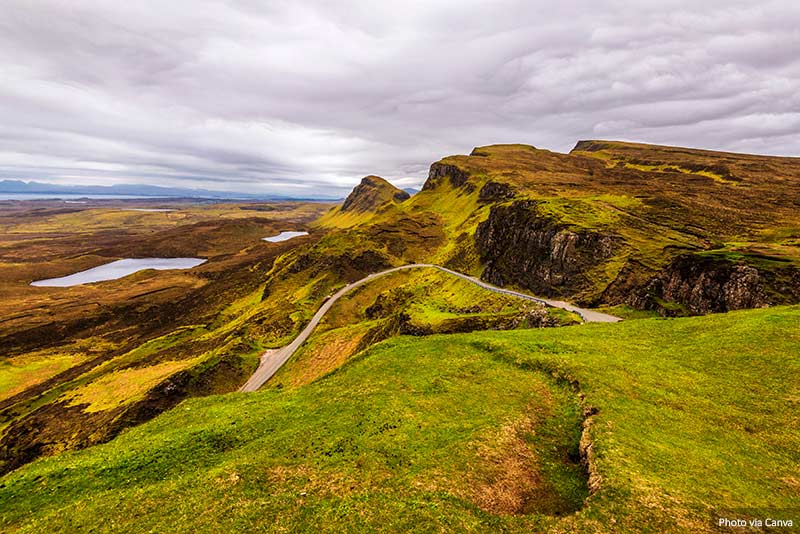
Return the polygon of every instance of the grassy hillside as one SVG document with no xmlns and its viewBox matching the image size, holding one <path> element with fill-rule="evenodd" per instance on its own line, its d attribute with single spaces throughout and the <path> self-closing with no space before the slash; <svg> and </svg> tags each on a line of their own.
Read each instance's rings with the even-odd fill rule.
<svg viewBox="0 0 800 534">
<path fill-rule="evenodd" d="M 303 385 L 336 369 L 357 353 L 380 341 L 396 335 L 425 335 L 486 330 L 508 330 L 528 328 L 555 327 L 580 323 L 582 319 L 576 314 L 553 308 L 548 308 L 513 297 L 491 292 L 458 278 L 434 269 L 416 269 L 397 272 L 377 279 L 356 289 L 336 302 L 308 340 L 268 383 L 266 387 L 283 387 Z"/>
<path fill-rule="evenodd" d="M 192 399 L 152 421 L 128 431 L 107 444 L 38 461 L 0 479 L 0 520 L 6 532 L 93 531 L 351 531 L 369 529 L 391 532 L 445 530 L 588 532 L 715 532 L 717 517 L 775 517 L 800 508 L 800 419 L 800 307 L 790 307 L 678 319 L 646 319 L 611 325 L 594 324 L 565 328 L 392 339 L 375 346 L 334 373 L 300 388 Z M 581 457 L 588 461 L 588 473 L 578 468 Z"/>
<path fill-rule="evenodd" d="M 0 420 L 0 473 L 38 456 L 107 440 L 122 428 L 146 420 L 188 396 L 236 390 L 256 366 L 261 348 L 292 338 L 299 325 L 285 315 L 291 305 L 301 310 L 318 302 L 291 298 L 298 281 L 262 304 L 264 282 L 278 258 L 301 242 L 315 240 L 314 236 L 299 238 L 293 243 L 266 243 L 261 239 L 288 228 L 303 228 L 328 208 L 324 205 L 289 203 L 263 204 L 203 204 L 177 201 L 166 205 L 172 212 L 133 211 L 142 208 L 142 203 L 110 202 L 67 208 L 56 202 L 14 208 L 0 214 Z M 64 288 L 30 287 L 29 281 L 68 274 L 123 257 L 200 256 L 209 261 L 192 270 L 144 271 L 115 281 Z"/>
<path fill-rule="evenodd" d="M 131 211 L 129 205 L 43 206 L 0 213 L 0 385 L 0 473 L 38 457 L 101 442 L 172 407 L 185 398 L 235 391 L 255 367 L 262 350 L 286 346 L 333 291 L 370 273 L 411 262 L 438 263 L 498 285 L 595 306 L 632 319 L 656 315 L 688 315 L 800 302 L 800 172 L 797 160 L 603 141 L 580 142 L 571 154 L 559 154 L 523 145 L 501 145 L 477 148 L 469 156 L 451 156 L 433 164 L 423 190 L 410 198 L 380 177 L 366 177 L 341 207 L 308 204 L 176 205 L 166 212 Z M 399 334 L 421 335 L 570 324 L 574 316 L 536 310 L 436 273 L 417 272 L 393 275 L 362 288 L 338 302 L 318 330 L 270 384 L 270 388 L 298 389 L 339 368 L 370 345 Z M 141 272 L 121 280 L 70 288 L 30 288 L 30 280 L 67 274 L 122 257 L 151 255 L 208 257 L 210 261 L 191 271 Z M 308 229 L 310 235 L 282 243 L 263 243 L 262 237 L 286 230 Z"/>
<path fill-rule="evenodd" d="M 560 154 L 524 145 L 497 145 L 477 148 L 468 156 L 449 156 L 433 164 L 424 189 L 402 204 L 389 205 L 375 213 L 348 214 L 334 209 L 319 220 L 322 227 L 366 235 L 400 224 L 441 227 L 444 239 L 427 242 L 427 258 L 502 285 L 512 285 L 545 295 L 559 296 L 595 305 L 623 305 L 658 310 L 664 314 L 691 314 L 800 302 L 800 160 L 608 141 L 581 141 L 570 154 Z M 693 295 L 690 286 L 702 286 Z"/>
</svg>

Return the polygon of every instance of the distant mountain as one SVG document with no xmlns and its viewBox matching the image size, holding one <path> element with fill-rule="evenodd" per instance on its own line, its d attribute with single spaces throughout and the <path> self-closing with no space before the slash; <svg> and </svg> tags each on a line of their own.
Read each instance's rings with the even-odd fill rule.
<svg viewBox="0 0 800 534">
<path fill-rule="evenodd" d="M 412 196 L 420 191 L 418 190 L 420 189 L 412 188 L 403 188 L 403 192 L 404 191 L 410 195 Z"/>
<path fill-rule="evenodd" d="M 136 184 L 120 184 L 108 186 L 62 185 L 31 181 L 27 182 L 19 180 L 2 180 L 0 184 L 0 194 L 39 194 L 98 195 L 118 195 L 163 198 L 167 197 L 174 198 L 236 199 L 283 200 L 339 200 L 335 197 L 316 196 L 300 197 L 279 194 L 227 192 L 201 189 L 166 187 Z"/>
</svg>

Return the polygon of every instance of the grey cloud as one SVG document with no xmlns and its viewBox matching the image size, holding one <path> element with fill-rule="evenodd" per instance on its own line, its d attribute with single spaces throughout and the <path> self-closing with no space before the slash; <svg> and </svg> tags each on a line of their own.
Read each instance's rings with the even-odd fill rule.
<svg viewBox="0 0 800 534">
<path fill-rule="evenodd" d="M 117 183 L 121 181 L 269 191 L 294 191 L 303 186 L 329 194 L 344 194 L 363 174 L 378 173 L 404 186 L 420 184 L 430 162 L 450 153 L 463 153 L 478 145 L 499 142 L 523 142 L 563 151 L 582 138 L 602 137 L 787 155 L 799 155 L 800 65 L 800 5 L 787 1 L 748 2 L 733 0 L 631 2 L 618 0 L 578 1 L 557 4 L 517 0 L 479 1 L 334 2 L 174 1 L 168 2 L 41 1 L 8 0 L 0 17 L 0 176 L 67 182 Z"/>
</svg>

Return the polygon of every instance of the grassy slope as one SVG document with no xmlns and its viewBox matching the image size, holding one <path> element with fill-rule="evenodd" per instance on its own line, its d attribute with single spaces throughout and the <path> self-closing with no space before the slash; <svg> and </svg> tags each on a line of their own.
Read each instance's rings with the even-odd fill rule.
<svg viewBox="0 0 800 534">
<path fill-rule="evenodd" d="M 0 518 L 7 531 L 35 532 L 59 530 L 175 531 L 363 529 L 425 531 L 444 529 L 588 531 L 607 532 L 710 531 L 718 514 L 799 508 L 800 307 L 790 307 L 672 320 L 649 319 L 609 325 L 394 339 L 378 345 L 327 378 L 294 390 L 194 399 L 102 446 L 37 462 L 5 477 L 0 488 Z M 579 386 L 584 405 L 596 408 L 589 434 L 593 442 L 592 477 L 600 486 L 580 512 L 560 518 L 538 514 L 498 515 L 498 503 L 515 504 L 514 494 L 547 496 L 537 510 L 568 509 L 583 494 L 572 470 L 547 451 L 574 451 L 579 416 L 575 393 L 564 387 L 564 378 Z M 527 479 L 543 481 L 533 489 L 513 485 L 520 465 L 527 466 Z"/>
<path fill-rule="evenodd" d="M 437 163 L 452 166 L 469 175 L 464 185 L 454 187 L 450 180 L 440 178 L 410 199 L 374 215 L 362 213 L 355 216 L 332 210 L 318 222 L 325 228 L 362 228 L 376 224 L 389 225 L 403 217 L 428 215 L 431 220 L 438 220 L 447 240 L 426 251 L 428 259 L 477 275 L 482 271 L 472 237 L 478 224 L 488 216 L 491 206 L 523 199 L 536 200 L 538 212 L 576 231 L 598 232 L 623 238 L 624 243 L 613 256 L 587 273 L 591 286 L 575 297 L 590 300 L 600 295 L 624 268 L 634 271 L 643 282 L 677 255 L 689 252 L 721 255 L 771 271 L 800 265 L 800 219 L 795 201 L 800 190 L 797 159 L 718 153 L 678 148 L 598 141 L 581 143 L 571 154 L 559 154 L 523 145 L 496 145 L 478 148 L 469 156 L 449 156 Z M 507 200 L 480 201 L 480 188 L 489 183 L 509 185 L 516 196 Z M 771 258 L 772 263 L 764 264 L 764 257 Z"/>
<path fill-rule="evenodd" d="M 31 431 L 18 425 L 35 416 L 33 439 L 39 439 L 45 454 L 107 438 L 104 433 L 136 403 L 151 399 L 153 390 L 181 373 L 182 387 L 191 395 L 232 391 L 256 366 L 262 346 L 280 346 L 295 335 L 300 325 L 284 316 L 290 305 L 302 310 L 318 302 L 299 303 L 289 296 L 305 280 L 275 291 L 276 300 L 262 303 L 263 280 L 274 259 L 294 245 L 264 243 L 261 238 L 287 228 L 304 227 L 324 206 L 298 204 L 254 206 L 268 211 L 262 216 L 249 205 L 220 204 L 200 206 L 182 204 L 170 213 L 129 212 L 121 208 L 89 209 L 62 213 L 57 209 L 32 209 L 0 218 L 0 295 L 4 296 L 2 307 L 20 312 L 3 318 L 0 334 L 14 335 L 43 323 L 54 325 L 51 339 L 41 332 L 28 342 L 37 349 L 26 351 L 12 339 L 13 358 L 5 351 L 0 358 L 0 401 L 17 402 L 0 412 L 0 437 L 15 440 Z M 187 256 L 198 254 L 211 259 L 205 266 L 189 271 L 145 271 L 120 280 L 68 288 L 30 288 L 29 279 L 49 276 L 52 269 L 64 269 L 60 261 L 100 263 L 124 256 Z M 26 439 L 8 446 L 9 457 L 20 457 L 19 447 L 32 448 Z M 24 270 L 6 269 L 17 257 L 29 262 Z M 168 407 L 174 387 L 158 395 L 157 401 Z M 78 322 L 79 330 L 63 332 L 58 326 Z M 108 317 L 90 329 L 92 318 L 102 312 Z M 50 236 L 45 249 L 36 240 Z M 81 414 L 97 415 L 93 423 Z"/>
<path fill-rule="evenodd" d="M 540 307 L 524 300 L 491 292 L 465 281 L 433 269 L 415 269 L 384 276 L 360 287 L 337 301 L 322 320 L 309 339 L 267 385 L 276 387 L 295 386 L 305 384 L 335 369 L 357 353 L 372 344 L 398 334 L 400 316 L 403 315 L 409 328 L 415 329 L 415 334 L 463 332 L 488 329 L 505 330 L 530 326 L 526 317 L 528 312 Z M 544 308 L 554 326 L 581 323 L 580 316 L 562 310 Z M 372 307 L 379 307 L 378 311 L 367 312 Z"/>
</svg>

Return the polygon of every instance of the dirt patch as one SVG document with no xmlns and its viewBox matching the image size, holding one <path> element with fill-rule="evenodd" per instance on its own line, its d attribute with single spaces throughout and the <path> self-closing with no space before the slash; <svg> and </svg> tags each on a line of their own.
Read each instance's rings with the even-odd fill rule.
<svg viewBox="0 0 800 534">
<path fill-rule="evenodd" d="M 521 515 L 536 513 L 555 516 L 563 515 L 575 511 L 574 506 L 561 496 L 544 474 L 542 468 L 542 459 L 532 446 L 530 437 L 537 432 L 540 422 L 534 417 L 527 417 L 503 425 L 496 435 L 493 443 L 485 443 L 479 448 L 478 453 L 482 466 L 478 481 L 473 486 L 472 493 L 469 497 L 480 509 L 494 514 Z"/>
<path fill-rule="evenodd" d="M 504 425 L 499 431 L 495 446 L 482 445 L 478 453 L 486 469 L 484 479 L 474 490 L 473 500 L 483 510 L 497 514 L 523 514 L 534 510 L 537 502 L 541 497 L 542 477 L 538 467 L 538 457 L 531 449 L 524 436 L 535 431 L 535 421 L 529 417 L 525 419 Z"/>
</svg>

